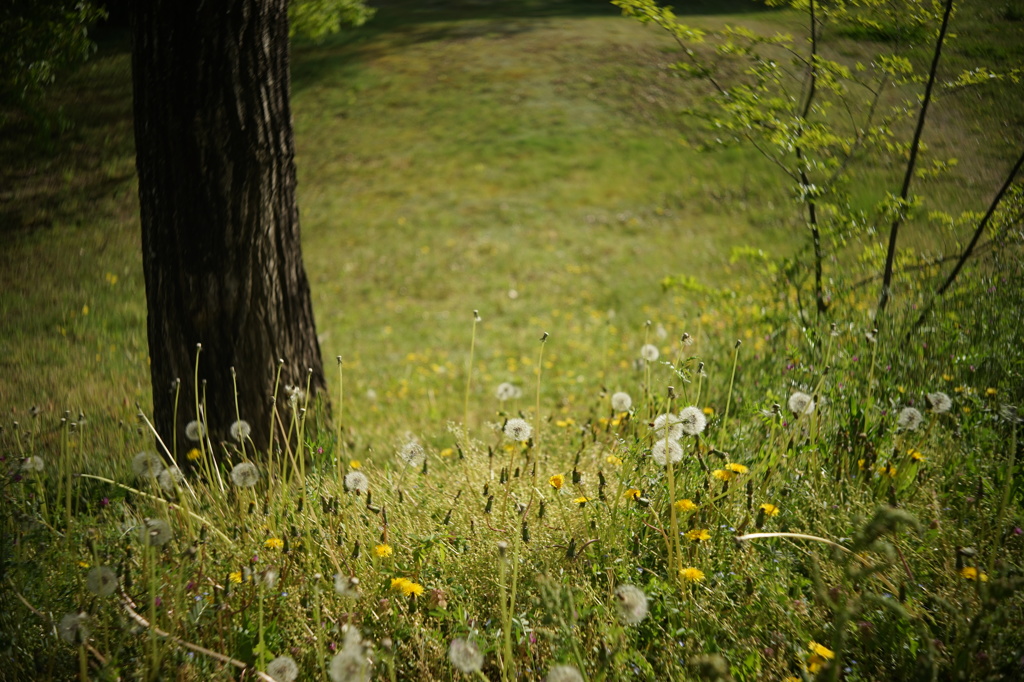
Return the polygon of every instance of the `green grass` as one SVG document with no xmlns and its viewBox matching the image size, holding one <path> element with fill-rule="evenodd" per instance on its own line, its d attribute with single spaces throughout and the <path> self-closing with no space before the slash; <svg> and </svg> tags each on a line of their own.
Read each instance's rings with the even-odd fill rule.
<svg viewBox="0 0 1024 682">
<path fill-rule="evenodd" d="M 287 652 L 310 679 L 321 679 L 348 623 L 374 642 L 375 679 L 461 679 L 445 658 L 450 639 L 472 633 L 485 652 L 484 676 L 542 679 L 554 661 L 581 666 L 588 679 L 697 678 L 693 656 L 720 655 L 737 680 L 811 678 L 813 640 L 838 654 L 821 679 L 929 679 L 930 675 L 1012 679 L 1020 669 L 1021 492 L 1007 405 L 1021 405 L 1021 267 L 1013 245 L 971 268 L 921 336 L 906 344 L 898 333 L 930 279 L 906 279 L 877 346 L 864 340 L 875 291 L 862 289 L 836 302 L 834 338 L 825 322 L 801 325 L 789 290 L 762 276 L 761 263 L 729 258 L 737 246 L 783 258 L 807 247 L 781 178 L 748 149 L 714 147 L 681 108 L 698 102 L 703 90 L 668 73 L 672 42 L 597 2 L 391 3 L 361 31 L 294 49 L 293 96 L 304 254 L 336 414 L 344 407 L 343 466 L 359 459 L 373 499 L 343 492 L 332 429 L 309 433 L 307 467 L 261 462 L 262 481 L 252 490 L 192 477 L 187 488 L 167 494 L 131 473 L 131 457 L 153 443 L 136 413 L 149 405 L 145 312 L 132 146 L 129 63 L 124 36 L 110 36 L 94 59 L 53 93 L 70 130 L 47 136 L 13 113 L 5 119 L 0 214 L 0 405 L 8 416 L 0 440 L 4 458 L 1 648 L 13 655 L 5 674 L 68 679 L 77 673 L 75 649 L 56 640 L 50 619 L 80 608 L 92 613 L 92 677 L 141 676 L 154 667 L 153 641 L 126 626 L 124 604 L 89 594 L 86 566 L 111 565 L 143 618 L 159 593 L 158 625 L 178 638 L 252 665 Z M 921 183 L 932 207 L 982 210 L 1020 144 L 1019 86 L 1004 83 L 942 96 L 928 134 L 933 153 L 961 159 L 951 176 Z M 676 530 L 709 530 L 704 544 L 682 538 L 676 566 L 667 565 L 665 537 L 673 529 L 667 472 L 651 462 L 649 419 L 664 410 L 668 385 L 678 393 L 673 410 L 695 403 L 709 413 L 709 427 L 673 472 L 675 499 L 697 500 L 700 510 L 679 512 Z M 948 69 L 1019 55 L 1019 25 L 990 10 L 964 13 Z M 688 4 L 692 22 L 798 30 L 797 16 L 737 2 Z M 182 679 L 227 679 L 232 665 L 160 640 L 155 654 Z M 938 389 L 952 396 L 955 408 L 911 432 L 896 429 L 898 411 Z M 648 595 L 650 614 L 636 626 L 619 622 L 613 590 L 633 582 Z M 861 552 L 874 569 L 820 541 L 764 538 L 737 544 L 736 534 L 758 530 L 816 535 Z M 910 224 L 906 246 L 950 252 L 962 233 L 935 235 L 923 221 Z M 881 161 L 852 180 L 856 198 L 865 202 L 900 169 Z M 143 516 L 171 522 L 175 539 L 150 553 L 136 535 Z M 411 433 L 425 445 L 428 470 L 404 469 L 394 454 Z M 536 430 L 532 444 L 512 444 L 499 427 L 520 412 Z M 468 424 L 461 423 L 473 310 L 479 310 Z M 794 389 L 818 395 L 814 415 L 795 419 L 784 408 Z M 347 602 L 331 585 L 334 573 L 359 577 L 363 599 Z M 629 418 L 611 412 L 608 395 L 624 389 L 634 398 Z M 523 397 L 501 405 L 493 392 L 505 380 L 521 386 Z M 750 468 L 727 484 L 708 472 L 730 462 Z M 391 589 L 393 578 L 412 579 L 426 591 L 413 599 Z M 827 266 L 846 280 L 872 273 L 842 261 Z M 847 40 L 836 49 L 852 58 L 870 52 L 872 44 Z M 242 454 L 230 443 L 221 450 L 223 479 Z M 679 583 L 678 563 L 705 572 L 702 583 Z M 273 587 L 246 579 L 271 567 L 281 572 Z M 661 348 L 659 363 L 638 362 L 645 341 Z M 19 471 L 27 455 L 44 459 L 41 475 Z M 336 355 L 344 356 L 344 402 L 338 403 Z M 988 574 L 987 584 L 962 577 L 964 565 Z M 535 406 L 542 332 L 541 415 Z M 174 510 L 145 496 L 147 492 L 177 501 Z M 778 517 L 758 514 L 765 502 L 780 507 Z M 387 543 L 394 554 L 375 558 L 374 546 Z M 516 592 L 511 615 L 499 604 Z"/>
</svg>

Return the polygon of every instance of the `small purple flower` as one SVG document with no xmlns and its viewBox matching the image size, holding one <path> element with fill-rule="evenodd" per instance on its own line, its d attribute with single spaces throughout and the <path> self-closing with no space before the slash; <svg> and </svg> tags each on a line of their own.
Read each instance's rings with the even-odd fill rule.
<svg viewBox="0 0 1024 682">
<path fill-rule="evenodd" d="M 103 497 L 100 501 L 100 505 L 104 508 L 109 506 L 110 504 L 110 499 L 107 497 Z"/>
</svg>

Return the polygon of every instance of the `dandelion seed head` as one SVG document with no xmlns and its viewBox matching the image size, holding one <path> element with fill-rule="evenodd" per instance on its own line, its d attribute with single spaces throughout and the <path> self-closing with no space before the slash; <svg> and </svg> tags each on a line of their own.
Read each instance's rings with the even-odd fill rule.
<svg viewBox="0 0 1024 682">
<path fill-rule="evenodd" d="M 674 441 L 682 437 L 683 433 L 683 425 L 679 417 L 674 414 L 661 414 L 656 418 L 652 424 L 652 429 L 656 440 L 665 440 L 667 438 Z"/>
<path fill-rule="evenodd" d="M 341 650 L 332 658 L 329 670 L 329 676 L 333 682 L 369 682 L 372 670 L 372 663 L 367 655 L 359 631 L 350 625 L 345 634 L 345 643 Z"/>
<path fill-rule="evenodd" d="M 471 674 L 481 670 L 484 661 L 484 657 L 477 644 L 473 641 L 467 638 L 456 638 L 450 643 L 448 654 L 449 659 L 453 666 L 464 673 Z"/>
<path fill-rule="evenodd" d="M 671 440 L 659 439 L 653 445 L 651 451 L 652 457 L 659 466 L 665 466 L 669 460 L 674 464 L 681 461 L 683 456 L 683 451 L 678 442 Z"/>
<path fill-rule="evenodd" d="M 100 597 L 109 597 L 115 592 L 118 586 L 119 582 L 116 572 L 112 568 L 105 566 L 94 566 L 88 573 L 86 579 L 86 588 L 93 594 Z"/>
<path fill-rule="evenodd" d="M 411 438 L 405 442 L 398 452 L 399 458 L 407 465 L 414 468 L 422 466 L 426 458 L 426 451 L 416 438 Z"/>
<path fill-rule="evenodd" d="M 633 585 L 627 584 L 622 584 L 617 587 L 615 592 L 616 608 L 619 618 L 624 624 L 634 625 L 642 621 L 648 615 L 648 606 L 647 597 L 641 589 Z"/>
<path fill-rule="evenodd" d="M 194 442 L 200 441 L 205 436 L 205 427 L 199 420 L 192 420 L 186 424 L 185 433 L 187 439 Z"/>
<path fill-rule="evenodd" d="M 344 478 L 344 487 L 347 492 L 359 494 L 367 494 L 369 487 L 369 480 L 367 476 L 360 471 L 350 471 Z"/>
<path fill-rule="evenodd" d="M 570 665 L 555 665 L 549 671 L 545 679 L 546 682 L 583 682 L 583 678 L 578 669 Z"/>
<path fill-rule="evenodd" d="M 497 386 L 495 394 L 498 400 L 503 402 L 505 401 L 519 398 L 522 394 L 521 389 L 513 384 L 508 382 L 503 382 Z"/>
<path fill-rule="evenodd" d="M 684 434 L 692 436 L 698 435 L 704 431 L 706 427 L 707 421 L 706 414 L 699 408 L 694 406 L 690 406 L 683 409 L 678 416 L 681 428 Z"/>
<path fill-rule="evenodd" d="M 158 518 L 147 518 L 139 528 L 140 541 L 145 545 L 156 546 L 162 546 L 169 542 L 172 536 L 171 528 L 167 522 Z"/>
<path fill-rule="evenodd" d="M 265 672 L 277 682 L 293 682 L 298 678 L 299 670 L 297 663 L 290 656 L 279 656 L 271 661 L 268 665 Z"/>
<path fill-rule="evenodd" d="M 640 355 L 642 359 L 650 363 L 657 361 L 660 355 L 658 348 L 652 344 L 644 344 L 640 350 Z"/>
<path fill-rule="evenodd" d="M 164 469 L 160 474 L 157 480 L 161 488 L 166 492 L 170 493 L 174 491 L 177 485 L 181 483 L 184 478 L 182 471 L 176 466 L 172 466 Z"/>
<path fill-rule="evenodd" d="M 155 453 L 147 451 L 143 451 L 135 455 L 132 461 L 132 468 L 134 475 L 138 478 L 148 479 L 158 477 L 164 468 L 163 460 Z"/>
<path fill-rule="evenodd" d="M 901 429 L 911 431 L 915 430 L 923 423 L 923 417 L 918 409 L 911 407 L 905 407 L 899 414 L 897 421 L 897 426 Z"/>
<path fill-rule="evenodd" d="M 347 599 L 358 600 L 361 596 L 359 589 L 359 579 L 353 576 L 346 576 L 339 573 L 334 576 L 334 587 L 336 592 L 342 597 Z"/>
<path fill-rule="evenodd" d="M 611 407 L 616 412 L 628 412 L 632 406 L 632 400 L 628 393 L 622 392 L 616 392 L 611 397 Z"/>
<path fill-rule="evenodd" d="M 250 462 L 241 462 L 233 467 L 230 476 L 232 483 L 236 486 L 242 488 L 249 488 L 253 487 L 258 483 L 260 475 L 256 465 Z"/>
<path fill-rule="evenodd" d="M 807 415 L 813 413 L 816 404 L 810 395 L 796 390 L 790 397 L 788 401 L 788 406 L 791 412 L 798 416 Z"/>
<path fill-rule="evenodd" d="M 89 622 L 89 615 L 84 612 L 75 613 L 75 611 L 64 615 L 58 625 L 58 633 L 62 640 L 69 644 L 76 645 L 85 641 L 90 637 Z"/>
<path fill-rule="evenodd" d="M 231 438 L 237 442 L 242 442 L 251 435 L 251 426 L 246 420 L 237 420 L 230 425 L 229 430 Z"/>
<path fill-rule="evenodd" d="M 522 442 L 528 441 L 532 433 L 532 428 L 530 424 L 523 419 L 519 418 L 511 418 L 506 423 L 504 427 L 504 434 L 513 441 Z"/>
<path fill-rule="evenodd" d="M 935 392 L 933 393 L 929 393 L 925 396 L 932 412 L 938 414 L 949 412 L 952 406 L 952 400 L 945 392 Z"/>
<path fill-rule="evenodd" d="M 45 464 L 43 459 L 37 456 L 30 456 L 23 461 L 21 467 L 23 471 L 30 473 L 36 473 L 44 471 Z"/>
</svg>

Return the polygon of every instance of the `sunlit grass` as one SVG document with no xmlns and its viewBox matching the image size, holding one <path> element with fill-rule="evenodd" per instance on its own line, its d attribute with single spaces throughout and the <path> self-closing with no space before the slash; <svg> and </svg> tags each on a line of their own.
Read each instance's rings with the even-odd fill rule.
<svg viewBox="0 0 1024 682">
<path fill-rule="evenodd" d="M 305 255 L 325 359 L 342 356 L 344 373 L 328 371 L 337 423 L 261 461 L 254 487 L 234 486 L 231 473 L 245 458 L 234 441 L 196 448 L 196 472 L 170 488 L 131 471 L 134 456 L 155 446 L 146 422 L 149 387 L 124 50 L 105 51 L 62 95 L 72 101 L 98 82 L 104 87 L 72 133 L 72 149 L 25 159 L 0 254 L 0 403 L 10 416 L 3 425 L 3 629 L 13 662 L 7 672 L 46 678 L 146 676 L 159 667 L 184 679 L 220 679 L 289 655 L 305 679 L 325 679 L 345 663 L 381 679 L 543 679 L 555 665 L 572 665 L 587 679 L 711 679 L 724 664 L 735 679 L 875 679 L 1016 673 L 1020 654 L 1022 523 L 1014 406 L 1021 402 L 1020 263 L 1012 257 L 971 270 L 919 338 L 905 343 L 897 319 L 870 339 L 872 289 L 842 292 L 829 323 L 801 324 L 791 289 L 773 289 L 758 259 L 730 261 L 735 246 L 783 257 L 804 245 L 776 177 L 739 148 L 709 152 L 672 123 L 690 96 L 657 66 L 666 44 L 644 28 L 602 13 L 461 17 L 417 7 L 407 18 L 386 12 L 364 33 L 296 50 L 294 103 Z M 691 407 L 706 417 L 706 430 L 683 437 L 671 477 L 653 461 L 653 417 Z M 1005 142 L 995 135 L 938 190 L 977 175 Z M 959 127 L 978 113 L 968 108 L 939 121 L 944 136 L 974 140 L 984 132 Z M 106 566 L 119 578 L 112 595 L 99 596 L 93 571 Z M 897 428 L 899 413 L 911 405 L 926 417 L 914 431 Z M 920 300 L 928 281 L 901 280 L 900 301 Z M 951 411 L 931 414 L 925 393 L 948 394 Z M 172 537 L 160 545 L 139 532 L 166 521 Z M 531 437 L 520 442 L 506 422 L 519 417 L 531 426 Z M 399 454 L 413 438 L 423 449 L 410 466 Z M 747 23 L 786 22 L 785 15 L 739 15 Z M 790 409 L 795 391 L 814 398 L 815 408 Z M 987 194 L 979 187 L 948 198 L 966 204 Z M 473 642 L 461 656 L 448 657 L 455 639 Z M 631 395 L 629 408 L 611 405 L 616 391 Z M 658 349 L 654 362 L 640 357 L 645 343 Z"/>
</svg>

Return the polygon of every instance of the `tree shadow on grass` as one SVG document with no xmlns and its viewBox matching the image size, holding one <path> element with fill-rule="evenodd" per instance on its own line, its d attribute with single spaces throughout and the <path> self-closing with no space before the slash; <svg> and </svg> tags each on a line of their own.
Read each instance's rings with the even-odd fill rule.
<svg viewBox="0 0 1024 682">
<path fill-rule="evenodd" d="M 545 19 L 563 18 L 616 17 L 622 12 L 608 0 L 379 0 L 370 3 L 377 11 L 376 16 L 363 27 L 347 31 L 316 44 L 298 40 L 293 44 L 292 67 L 292 90 L 299 91 L 317 83 L 326 72 L 334 71 L 350 62 L 367 61 L 418 44 L 442 41 L 465 41 L 484 37 L 502 39 L 533 31 L 542 26 Z M 762 0 L 686 0 L 672 10 L 679 16 L 724 15 L 768 10 Z"/>
</svg>

